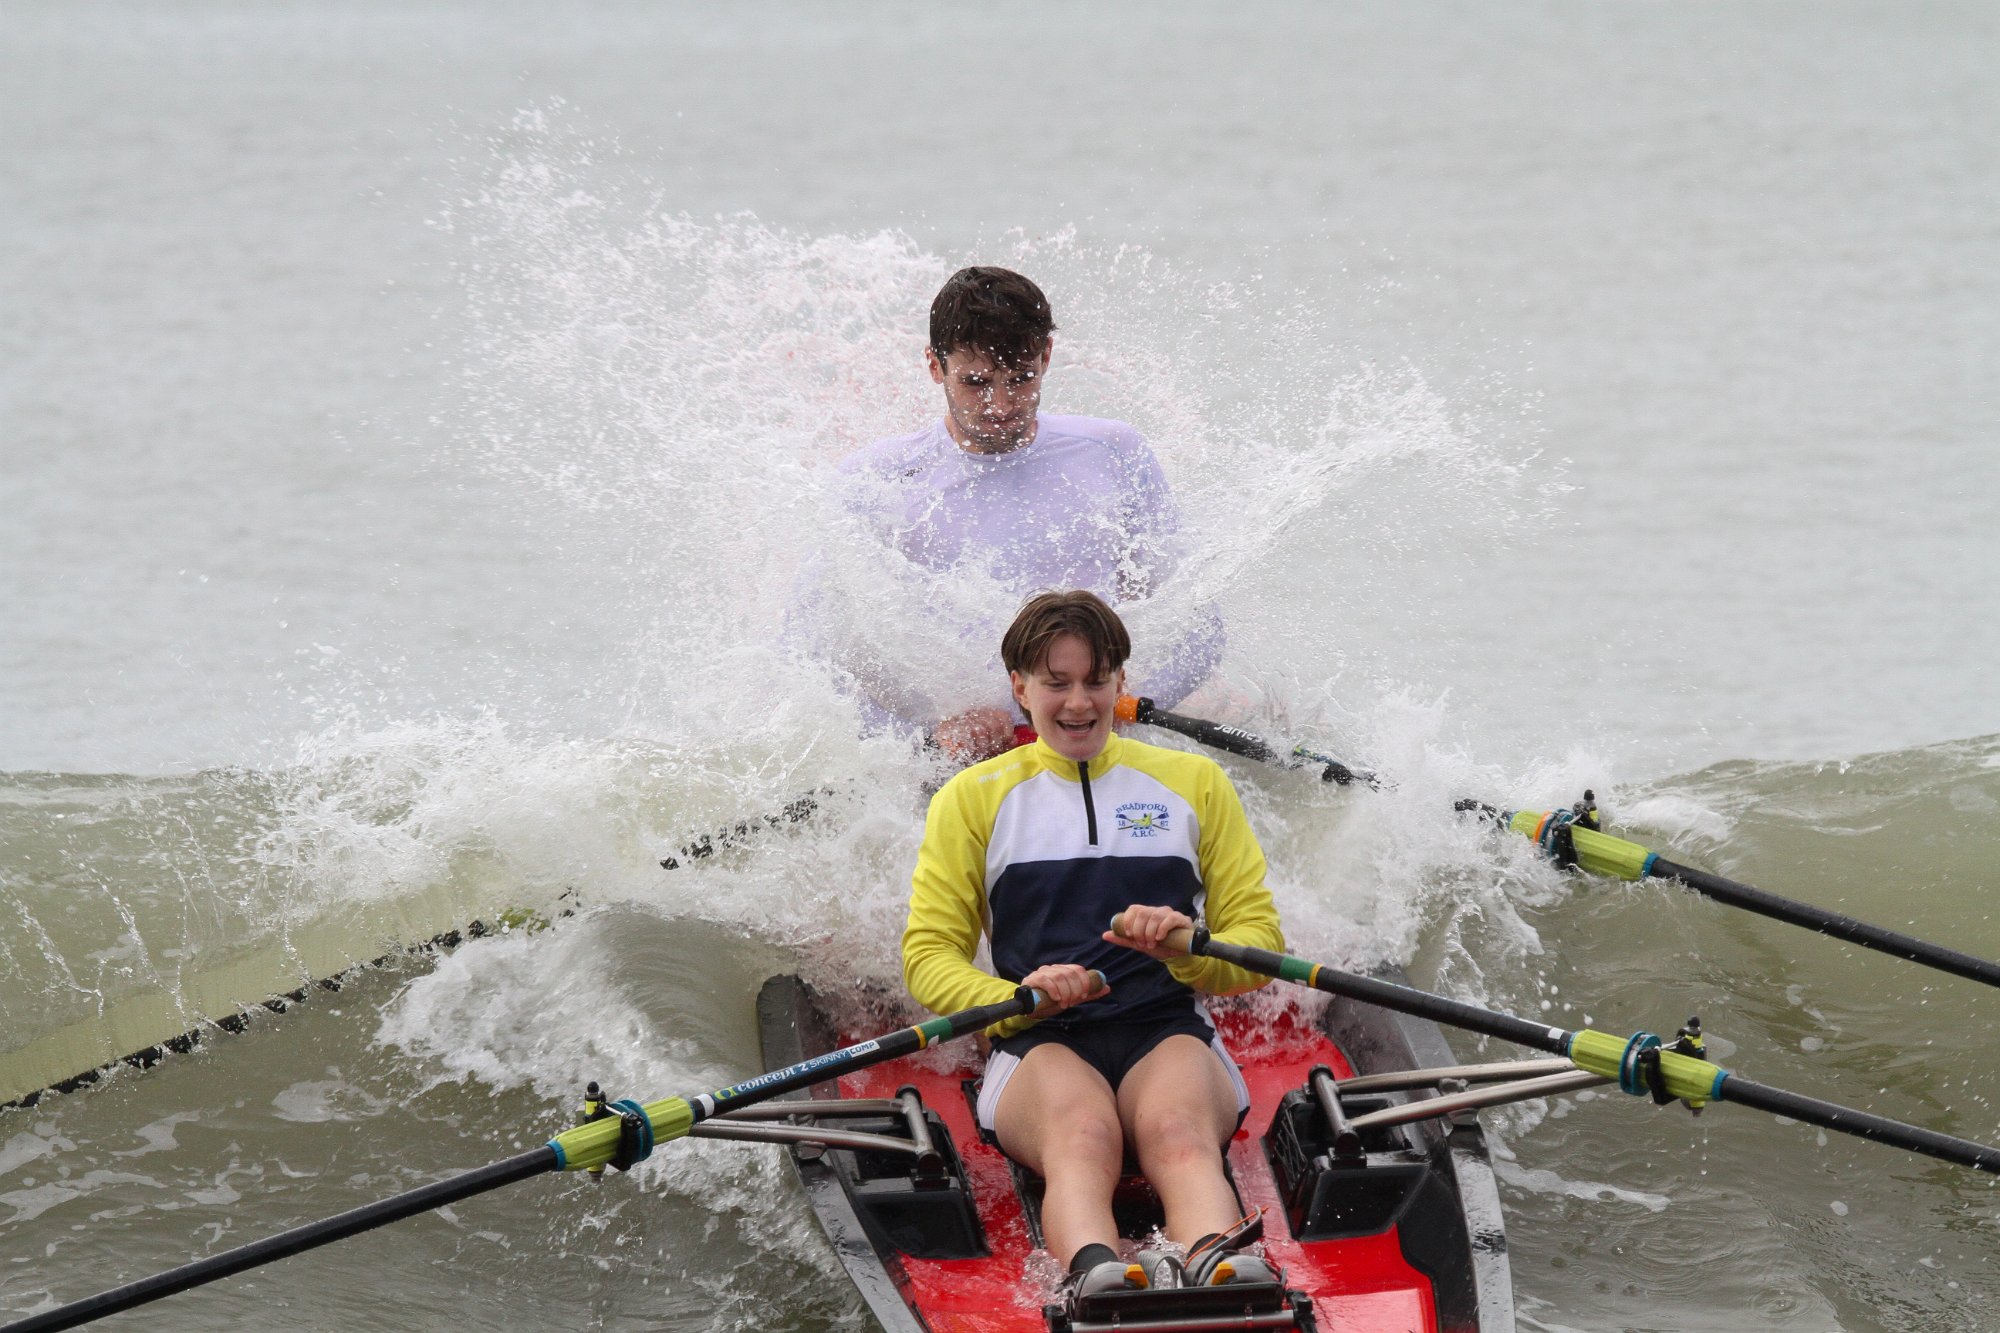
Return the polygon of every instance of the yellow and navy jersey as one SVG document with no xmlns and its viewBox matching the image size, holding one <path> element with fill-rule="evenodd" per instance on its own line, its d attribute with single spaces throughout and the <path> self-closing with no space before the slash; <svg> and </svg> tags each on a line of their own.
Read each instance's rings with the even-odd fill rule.
<svg viewBox="0 0 2000 1333">
<path fill-rule="evenodd" d="M 1263 986 L 1269 979 L 1209 958 L 1182 957 L 1165 964 L 1101 939 L 1113 914 L 1135 904 L 1171 906 L 1206 924 L 1217 939 L 1281 952 L 1285 945 L 1265 878 L 1266 862 L 1227 775 L 1205 756 L 1164 749 L 1113 735 L 1099 756 L 1084 765 L 1038 741 L 961 771 L 931 800 L 902 944 L 906 984 L 918 1002 L 938 1014 L 1005 999 L 1026 974 L 1047 963 L 1075 963 L 1104 972 L 1112 994 L 1046 1021 L 1054 1025 L 1141 1020 L 1186 1010 L 1195 1000 L 1188 989 L 1227 995 Z M 982 934 L 990 940 L 995 977 L 972 962 Z M 989 1030 L 1002 1036 L 1027 1025 L 1010 1019 Z"/>
</svg>

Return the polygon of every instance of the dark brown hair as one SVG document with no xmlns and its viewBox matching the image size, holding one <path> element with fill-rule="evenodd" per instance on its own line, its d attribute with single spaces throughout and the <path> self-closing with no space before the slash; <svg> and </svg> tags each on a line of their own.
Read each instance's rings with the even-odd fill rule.
<svg viewBox="0 0 2000 1333">
<path fill-rule="evenodd" d="M 1096 595 L 1086 590 L 1038 593 L 1024 604 L 1003 637 L 1001 652 L 1004 665 L 1009 671 L 1025 674 L 1042 665 L 1056 639 L 1065 633 L 1077 635 L 1091 649 L 1093 678 L 1107 677 L 1124 665 L 1132 649 L 1128 631 L 1112 608 Z"/>
<path fill-rule="evenodd" d="M 1042 354 L 1055 327 L 1046 297 L 1033 281 L 1011 270 L 987 265 L 963 268 L 946 281 L 933 301 L 930 316 L 930 346 L 941 362 L 954 350 L 967 349 L 981 351 L 1000 364 L 1010 366 L 1032 362 Z"/>
</svg>

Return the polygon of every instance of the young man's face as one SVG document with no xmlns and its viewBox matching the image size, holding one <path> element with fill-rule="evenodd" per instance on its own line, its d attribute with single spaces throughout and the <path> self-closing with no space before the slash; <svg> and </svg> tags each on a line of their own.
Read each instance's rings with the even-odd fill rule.
<svg viewBox="0 0 2000 1333">
<path fill-rule="evenodd" d="M 1033 441 L 1042 382 L 1050 361 L 1051 344 L 1045 343 L 1038 355 L 1027 363 L 998 364 L 989 354 L 969 347 L 954 348 L 941 360 L 934 349 L 926 349 L 927 360 L 933 380 L 943 386 L 947 403 L 947 428 L 955 442 L 968 451 L 985 454 L 1002 454 Z"/>
<path fill-rule="evenodd" d="M 1123 668 L 1102 676 L 1094 675 L 1091 649 L 1081 637 L 1068 633 L 1057 636 L 1042 663 L 1027 672 L 1010 674 L 1015 700 L 1028 716 L 1042 740 L 1063 757 L 1078 761 L 1092 760 L 1104 749 L 1112 730 L 1117 700 L 1125 685 Z"/>
</svg>

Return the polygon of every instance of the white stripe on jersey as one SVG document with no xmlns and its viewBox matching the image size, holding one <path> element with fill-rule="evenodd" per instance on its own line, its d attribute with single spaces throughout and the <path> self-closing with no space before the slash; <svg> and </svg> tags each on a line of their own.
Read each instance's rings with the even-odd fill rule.
<svg viewBox="0 0 2000 1333">
<path fill-rule="evenodd" d="M 1109 856 L 1178 857 L 1188 862 L 1199 882 L 1199 827 L 1193 807 L 1171 788 L 1133 767 L 1119 763 L 1091 781 L 1091 805 L 1095 812 L 1097 842 L 1093 847 L 1080 782 L 1045 771 L 1015 786 L 1002 800 L 986 848 L 985 885 L 989 894 L 1005 868 L 1027 862 L 1083 860 Z"/>
</svg>

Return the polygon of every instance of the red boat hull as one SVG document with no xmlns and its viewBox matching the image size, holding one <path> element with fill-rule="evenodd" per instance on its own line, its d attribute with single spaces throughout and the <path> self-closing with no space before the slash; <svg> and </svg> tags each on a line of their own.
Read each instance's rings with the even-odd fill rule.
<svg viewBox="0 0 2000 1333">
<path fill-rule="evenodd" d="M 1512 1327 L 1496 1196 L 1482 1208 L 1463 1208 L 1453 1164 L 1476 1148 L 1477 1168 L 1485 1169 L 1476 1125 L 1463 1125 L 1456 1141 L 1437 1129 L 1429 1140 L 1413 1134 L 1402 1157 L 1436 1170 L 1445 1187 L 1424 1187 L 1423 1206 L 1397 1204 L 1395 1218 L 1365 1233 L 1302 1239 L 1293 1228 L 1315 1229 L 1297 1189 L 1276 1173 L 1266 1141 L 1285 1095 L 1305 1085 L 1315 1066 L 1326 1066 L 1337 1079 L 1385 1068 L 1384 1052 L 1396 1053 L 1400 1029 L 1371 1027 L 1347 1042 L 1376 1056 L 1360 1070 L 1330 1033 L 1292 1014 L 1271 1025 L 1227 1004 L 1214 1007 L 1218 1029 L 1239 1063 L 1251 1093 L 1252 1109 L 1228 1149 L 1232 1175 L 1245 1208 L 1265 1209 L 1264 1254 L 1283 1271 L 1286 1287 L 1307 1294 L 1317 1328 L 1345 1333 L 1494 1332 Z M 968 1071 L 938 1052 L 877 1065 L 839 1080 L 837 1095 L 844 1099 L 893 1098 L 904 1088 L 914 1088 L 955 1145 L 986 1252 L 978 1257 L 922 1258 L 883 1244 L 880 1234 L 841 1218 L 840 1199 L 809 1154 L 800 1169 L 845 1262 L 887 1329 L 939 1333 L 1035 1333 L 1046 1328 L 1043 1306 L 1055 1298 L 1056 1264 L 1036 1247 L 1009 1160 L 978 1134 L 963 1086 Z M 771 1045 L 777 1005 L 766 1005 L 766 1062 L 774 1063 L 790 1051 Z M 840 1043 L 846 1034 L 824 1031 L 798 1045 L 805 1053 Z M 1406 1048 L 1385 1067 L 1412 1068 Z M 1466 1176 L 1490 1193 L 1490 1174 Z M 1440 1215 L 1438 1199 L 1448 1194 L 1450 1216 Z M 1405 1237 L 1413 1219 L 1427 1234 Z M 895 1303 L 906 1308 L 908 1319 L 897 1324 Z M 1455 1245 L 1439 1233 L 1455 1230 L 1462 1243 Z M 1482 1247 L 1497 1265 L 1472 1256 Z M 1378 1026 L 1394 1018 L 1373 1010 Z"/>
</svg>

